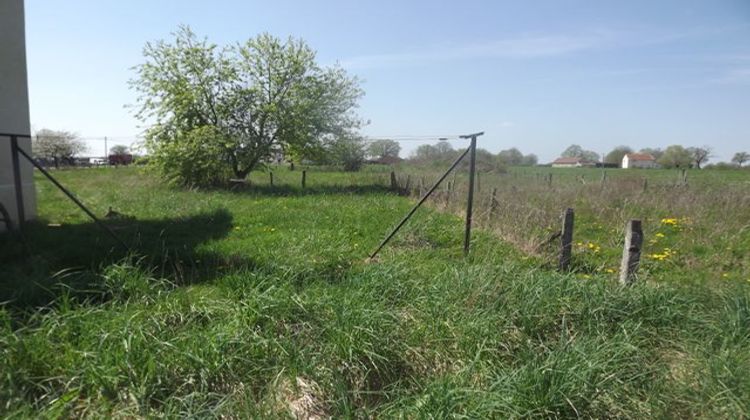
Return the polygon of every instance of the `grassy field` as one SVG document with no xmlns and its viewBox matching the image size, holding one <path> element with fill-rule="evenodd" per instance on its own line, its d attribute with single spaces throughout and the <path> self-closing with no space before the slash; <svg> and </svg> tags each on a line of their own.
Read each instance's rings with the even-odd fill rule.
<svg viewBox="0 0 750 420">
<path fill-rule="evenodd" d="M 688 187 L 673 185 L 676 174 L 657 171 L 629 175 L 612 170 L 603 184 L 594 172 L 556 171 L 551 186 L 530 170 L 481 177 L 480 203 L 494 186 L 500 204 L 491 216 L 482 205 L 471 256 L 462 258 L 462 221 L 458 216 L 458 200 L 440 196 L 416 216 L 374 263 L 365 258 L 414 201 L 387 191 L 387 172 L 344 173 L 309 172 L 306 189 L 300 189 L 300 171 L 276 170 L 273 188 L 266 174 L 252 174 L 253 185 L 230 191 L 175 190 L 134 169 L 94 169 L 57 172 L 59 177 L 101 216 L 111 207 L 125 216 L 106 221 L 133 249 L 130 254 L 120 249 L 45 180 L 37 179 L 40 221 L 28 226 L 26 246 L 7 234 L 0 238 L 0 412 L 3 417 L 403 417 L 493 417 L 744 418 L 750 413 L 750 287 L 748 280 L 748 178 L 740 172 L 718 180 L 709 172 L 690 173 Z M 643 217 L 649 241 L 659 235 L 648 254 L 676 249 L 677 255 L 645 262 L 642 278 L 634 287 L 620 288 L 606 269 L 615 265 L 624 219 Z M 549 250 L 533 245 L 555 228 L 561 210 L 571 203 L 576 208 L 579 246 L 572 274 L 557 274 L 548 268 Z M 642 192 L 642 176 L 650 177 L 647 191 Z M 634 184 L 628 191 L 608 187 Z M 428 174 L 413 172 L 413 181 Z"/>
<path fill-rule="evenodd" d="M 479 174 L 478 223 L 528 255 L 543 259 L 550 266 L 555 263 L 558 251 L 557 242 L 548 247 L 546 240 L 561 229 L 561 215 L 568 206 L 576 211 L 573 270 L 583 277 L 599 274 L 615 278 L 619 269 L 625 225 L 629 219 L 642 219 L 645 235 L 644 254 L 641 277 L 654 281 L 674 281 L 700 283 L 720 281 L 750 282 L 750 170 L 728 170 L 687 171 L 686 183 L 679 170 L 639 170 L 571 168 L 512 168 L 507 174 Z M 449 192 L 445 186 L 432 203 L 439 209 L 459 214 L 466 210 L 466 176 L 459 175 Z M 414 196 L 418 195 L 422 181 L 434 178 L 436 174 L 407 167 L 400 170 L 401 185 L 405 184 L 407 175 Z M 495 193 L 495 203 L 491 205 L 493 189 Z"/>
</svg>

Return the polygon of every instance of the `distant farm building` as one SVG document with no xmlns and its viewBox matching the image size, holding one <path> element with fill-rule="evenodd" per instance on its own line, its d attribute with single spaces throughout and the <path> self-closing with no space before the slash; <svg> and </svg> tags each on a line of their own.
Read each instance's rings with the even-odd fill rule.
<svg viewBox="0 0 750 420">
<path fill-rule="evenodd" d="M 551 163 L 551 167 L 560 167 L 558 168 L 567 167 L 592 167 L 596 166 L 596 162 L 590 161 L 582 158 L 576 157 L 560 157 Z"/>
<path fill-rule="evenodd" d="M 624 156 L 622 160 L 622 168 L 657 168 L 658 166 L 656 160 L 652 155 L 644 153 L 631 153 Z"/>
</svg>

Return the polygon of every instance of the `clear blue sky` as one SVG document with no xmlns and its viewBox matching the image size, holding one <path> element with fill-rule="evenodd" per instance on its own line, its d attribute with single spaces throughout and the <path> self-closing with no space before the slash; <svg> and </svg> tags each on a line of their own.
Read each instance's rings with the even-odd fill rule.
<svg viewBox="0 0 750 420">
<path fill-rule="evenodd" d="M 542 162 L 550 161 L 573 142 L 603 154 L 621 143 L 635 148 L 673 145 L 712 146 L 717 156 L 711 161 L 728 160 L 735 151 L 750 150 L 750 0 L 688 0 L 409 1 L 215 1 L 139 0 L 117 1 L 92 0 L 26 0 L 26 24 L 32 127 L 72 130 L 84 137 L 110 136 L 112 143 L 129 143 L 141 130 L 125 105 L 135 101 L 126 81 L 134 75 L 130 68 L 142 61 L 141 50 L 145 42 L 166 38 L 180 24 L 188 24 L 198 33 L 221 45 L 241 41 L 265 31 L 281 37 L 302 37 L 317 51 L 320 63 L 339 63 L 362 80 L 366 95 L 361 101 L 360 116 L 372 122 L 363 131 L 372 136 L 457 134 L 485 130 L 480 145 L 494 152 L 514 146 L 526 153 L 537 153 Z M 104 148 L 100 141 L 92 141 L 92 156 Z M 406 154 L 419 143 L 404 143 Z"/>
</svg>

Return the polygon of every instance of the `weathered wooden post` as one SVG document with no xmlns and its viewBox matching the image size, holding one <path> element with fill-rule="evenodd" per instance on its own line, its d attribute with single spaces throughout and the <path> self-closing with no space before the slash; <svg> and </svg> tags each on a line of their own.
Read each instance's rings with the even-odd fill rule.
<svg viewBox="0 0 750 420">
<path fill-rule="evenodd" d="M 269 175 L 270 185 L 272 188 L 274 184 L 273 173 L 272 171 L 269 171 Z"/>
<path fill-rule="evenodd" d="M 547 179 L 548 183 L 548 187 L 551 187 L 552 185 L 552 173 L 549 173 Z"/>
<path fill-rule="evenodd" d="M 411 186 L 410 182 L 411 182 L 409 173 L 407 175 L 405 183 L 405 186 L 404 190 L 407 196 L 411 196 Z"/>
<path fill-rule="evenodd" d="M 301 184 L 302 188 L 305 188 L 306 186 L 306 170 L 303 170 L 302 173 Z"/>
<path fill-rule="evenodd" d="M 391 190 L 396 191 L 398 188 L 396 176 L 395 171 L 391 171 L 390 176 L 390 186 Z"/>
<path fill-rule="evenodd" d="M 631 285 L 636 279 L 636 274 L 639 264 L 643 239 L 642 225 L 640 220 L 630 220 L 626 227 L 624 248 L 620 271 L 620 283 L 624 285 Z"/>
<path fill-rule="evenodd" d="M 574 210 L 571 208 L 567 208 L 563 214 L 563 224 L 561 234 L 561 245 L 558 269 L 561 272 L 569 270 L 572 254 L 573 231 L 574 225 Z"/>
<path fill-rule="evenodd" d="M 642 191 L 645 193 L 647 191 L 648 187 L 648 180 L 645 176 L 643 179 Z"/>
<path fill-rule="evenodd" d="M 602 176 L 601 181 L 603 185 L 605 183 L 607 179 L 607 175 L 606 170 L 603 170 L 602 172 Z"/>
<path fill-rule="evenodd" d="M 490 216 L 494 215 L 495 210 L 496 212 L 497 204 L 498 204 L 496 198 L 497 188 L 493 188 L 491 193 L 490 210 Z"/>
</svg>

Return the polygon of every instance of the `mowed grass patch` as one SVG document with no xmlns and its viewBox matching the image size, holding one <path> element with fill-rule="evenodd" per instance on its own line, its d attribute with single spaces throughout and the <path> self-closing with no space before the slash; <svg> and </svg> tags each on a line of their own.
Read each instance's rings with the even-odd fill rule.
<svg viewBox="0 0 750 420">
<path fill-rule="evenodd" d="M 596 273 L 589 280 L 543 271 L 488 233 L 478 232 L 471 257 L 462 258 L 462 219 L 428 210 L 419 214 L 373 264 L 364 262 L 367 254 L 410 207 L 410 200 L 379 191 L 306 193 L 291 189 L 282 195 L 248 189 L 236 192 L 171 190 L 134 171 L 120 169 L 88 173 L 63 172 L 60 177 L 100 213 L 110 206 L 136 219 L 121 223 L 119 232 L 143 254 L 124 257 L 95 229 L 86 237 L 53 243 L 58 229 L 89 224 L 77 216 L 59 227 L 36 226 L 28 235 L 35 261 L 44 261 L 47 268 L 28 271 L 28 256 L 1 261 L 3 273 L 20 273 L 17 281 L 48 285 L 41 289 L 26 288 L 28 301 L 10 300 L 0 312 L 1 410 L 7 416 L 219 417 L 366 416 L 441 417 L 740 417 L 750 410 L 750 383 L 743 373 L 750 369 L 750 292 L 745 284 L 728 282 L 712 288 L 677 281 L 623 288 Z M 84 261 L 84 254 L 99 258 L 76 269 L 87 277 L 71 284 L 71 276 L 52 276 L 74 257 Z M 40 204 L 42 218 L 53 224 L 68 211 L 63 201 Z M 96 199 L 94 175 L 110 188 Z M 73 245 L 81 255 L 54 255 Z"/>
</svg>

